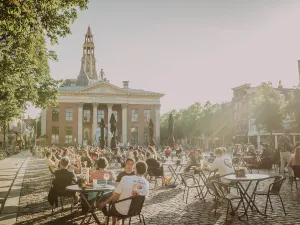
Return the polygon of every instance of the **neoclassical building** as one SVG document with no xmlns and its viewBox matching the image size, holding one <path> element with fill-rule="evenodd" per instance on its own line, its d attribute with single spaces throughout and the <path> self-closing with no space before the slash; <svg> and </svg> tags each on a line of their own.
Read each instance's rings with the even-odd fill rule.
<svg viewBox="0 0 300 225">
<path fill-rule="evenodd" d="M 126 144 L 129 142 L 130 144 L 147 145 L 148 141 L 148 124 L 151 117 L 155 125 L 155 135 L 156 143 L 159 144 L 160 136 L 160 99 L 164 94 L 137 89 L 133 89 L 129 87 L 129 81 L 123 81 L 123 87 L 119 87 L 110 83 L 106 78 L 102 68 L 99 77 L 97 76 L 96 65 L 96 61 L 94 53 L 95 45 L 94 47 L 93 36 L 89 27 L 85 37 L 85 41 L 83 47 L 83 56 L 81 60 L 81 69 L 77 79 L 68 79 L 59 89 L 58 105 L 42 111 L 41 116 L 41 135 L 46 137 L 48 145 L 53 144 L 60 146 L 69 145 L 89 145 L 98 144 L 98 138 L 100 135 L 99 123 L 103 117 L 106 125 L 105 134 L 109 142 L 111 137 L 109 120 L 113 112 L 117 121 L 117 139 L 122 143 Z"/>
</svg>

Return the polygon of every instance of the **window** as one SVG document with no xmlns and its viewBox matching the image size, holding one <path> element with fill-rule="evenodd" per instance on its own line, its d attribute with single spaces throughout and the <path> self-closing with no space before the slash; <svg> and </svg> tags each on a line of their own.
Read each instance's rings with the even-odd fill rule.
<svg viewBox="0 0 300 225">
<path fill-rule="evenodd" d="M 53 108 L 52 111 L 52 121 L 59 121 L 59 108 Z"/>
<path fill-rule="evenodd" d="M 102 118 L 104 121 L 104 110 L 98 110 L 97 113 L 97 122 L 100 123 Z"/>
<path fill-rule="evenodd" d="M 72 121 L 73 119 L 73 109 L 71 108 L 67 108 L 66 111 L 66 121 Z"/>
<path fill-rule="evenodd" d="M 90 122 L 90 110 L 84 110 L 83 113 L 84 118 L 84 122 Z"/>
<path fill-rule="evenodd" d="M 116 122 L 118 122 L 118 112 L 116 110 L 111 112 L 114 114 Z"/>
<path fill-rule="evenodd" d="M 240 127 L 238 123 L 236 126 L 236 131 L 239 131 L 240 129 Z"/>
<path fill-rule="evenodd" d="M 66 127 L 65 130 L 65 143 L 67 144 L 71 144 L 72 142 L 73 137 L 72 136 L 73 128 L 71 127 Z"/>
<path fill-rule="evenodd" d="M 134 109 L 133 108 L 132 113 L 131 122 L 137 122 L 138 120 L 138 110 Z"/>
<path fill-rule="evenodd" d="M 239 102 L 236 102 L 235 105 L 235 110 L 238 110 L 239 108 Z"/>
<path fill-rule="evenodd" d="M 144 146 L 148 146 L 149 140 L 148 141 L 149 135 L 149 129 L 150 128 L 146 127 L 144 129 Z"/>
<path fill-rule="evenodd" d="M 248 124 L 246 123 L 243 124 L 243 129 L 244 131 L 248 131 Z"/>
<path fill-rule="evenodd" d="M 59 127 L 52 127 L 52 139 L 51 139 L 53 144 L 58 144 L 59 142 Z"/>
<path fill-rule="evenodd" d="M 151 114 L 151 110 L 147 109 L 145 110 L 144 111 L 144 122 L 149 122 L 150 120 Z"/>
<path fill-rule="evenodd" d="M 138 128 L 131 128 L 131 144 L 134 145 L 138 145 Z"/>
</svg>

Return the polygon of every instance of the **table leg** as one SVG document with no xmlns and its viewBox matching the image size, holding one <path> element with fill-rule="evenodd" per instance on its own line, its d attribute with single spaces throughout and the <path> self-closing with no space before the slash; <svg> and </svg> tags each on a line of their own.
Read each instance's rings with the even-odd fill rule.
<svg viewBox="0 0 300 225">
<path fill-rule="evenodd" d="M 93 206 L 99 195 L 100 196 L 104 193 L 102 192 L 98 192 L 95 198 L 92 202 L 91 205 L 88 201 L 84 195 L 84 193 L 80 192 L 81 197 L 84 202 L 86 203 L 89 208 L 87 212 L 82 220 L 82 223 L 81 221 L 80 225 L 84 224 L 84 222 L 90 212 L 92 215 L 92 216 L 96 222 L 96 223 L 100 225 L 101 223 L 95 213 L 95 209 L 93 209 Z M 90 221 L 90 220 L 91 219 L 87 220 Z"/>
<path fill-rule="evenodd" d="M 249 183 L 246 189 L 245 189 L 239 181 L 238 184 L 238 185 L 241 192 L 241 197 L 246 200 L 247 204 L 247 206 L 243 215 L 239 216 L 240 219 L 246 215 L 247 215 L 247 210 L 248 212 L 249 206 L 253 211 L 253 207 L 260 215 L 266 216 L 266 214 L 262 213 L 258 208 L 253 200 L 254 194 L 256 192 L 258 185 L 259 181 L 256 181 L 256 183 L 253 191 L 251 195 L 252 196 L 249 196 L 248 191 L 249 187 L 252 182 Z"/>
</svg>

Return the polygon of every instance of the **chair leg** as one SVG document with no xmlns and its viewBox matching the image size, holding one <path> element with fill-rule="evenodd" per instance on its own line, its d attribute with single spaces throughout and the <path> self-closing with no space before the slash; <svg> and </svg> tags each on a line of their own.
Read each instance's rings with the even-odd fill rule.
<svg viewBox="0 0 300 225">
<path fill-rule="evenodd" d="M 268 196 L 267 196 L 265 208 L 265 210 L 264 214 L 266 214 L 268 202 Z"/>
<path fill-rule="evenodd" d="M 185 196 L 186 187 L 184 188 L 183 197 L 183 201 Z"/>
<path fill-rule="evenodd" d="M 241 199 L 245 213 L 247 219 L 248 221 L 248 215 L 246 211 L 246 208 L 243 198 Z"/>
<path fill-rule="evenodd" d="M 139 213 L 139 217 L 140 223 L 142 223 L 141 216 Z"/>
<path fill-rule="evenodd" d="M 129 219 L 129 225 L 131 224 L 131 216 Z"/>
<path fill-rule="evenodd" d="M 143 214 L 139 214 L 142 216 L 143 220 L 143 224 L 146 225 L 145 220 Z"/>
<path fill-rule="evenodd" d="M 294 177 L 292 177 L 291 182 L 291 192 L 293 188 L 293 183 Z"/>
<path fill-rule="evenodd" d="M 109 225 L 109 218 L 111 217 L 107 216 L 106 221 L 107 223 L 105 224 Z"/>
<path fill-rule="evenodd" d="M 215 213 L 214 213 L 216 216 L 217 206 L 217 197 L 215 195 Z"/>
<path fill-rule="evenodd" d="M 187 204 L 189 192 L 189 187 L 187 191 L 186 204 Z"/>
<path fill-rule="evenodd" d="M 273 209 L 271 201 L 271 197 L 269 195 L 268 198 L 272 211 Z"/>
<path fill-rule="evenodd" d="M 62 214 L 64 210 L 63 203 L 63 197 L 60 197 L 60 200 L 62 212 Z"/>
<path fill-rule="evenodd" d="M 278 195 L 281 201 L 282 206 L 285 214 L 286 216 L 286 213 L 284 205 L 282 199 L 280 195 Z"/>
<path fill-rule="evenodd" d="M 229 211 L 229 207 L 230 201 L 228 200 L 227 206 L 226 217 L 225 222 L 227 222 L 228 213 Z"/>
</svg>

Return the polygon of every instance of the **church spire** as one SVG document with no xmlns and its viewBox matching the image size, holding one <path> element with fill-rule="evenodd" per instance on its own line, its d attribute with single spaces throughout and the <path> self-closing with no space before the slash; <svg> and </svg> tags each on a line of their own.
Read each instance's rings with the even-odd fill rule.
<svg viewBox="0 0 300 225">
<path fill-rule="evenodd" d="M 98 78 L 96 70 L 96 60 L 94 55 L 94 51 L 95 47 L 93 40 L 93 35 L 91 31 L 90 26 L 88 26 L 88 28 L 87 32 L 85 36 L 85 41 L 83 45 L 83 56 L 81 62 L 82 62 L 81 67 L 81 71 L 84 71 L 90 80 L 91 79 L 97 80 Z"/>
</svg>

